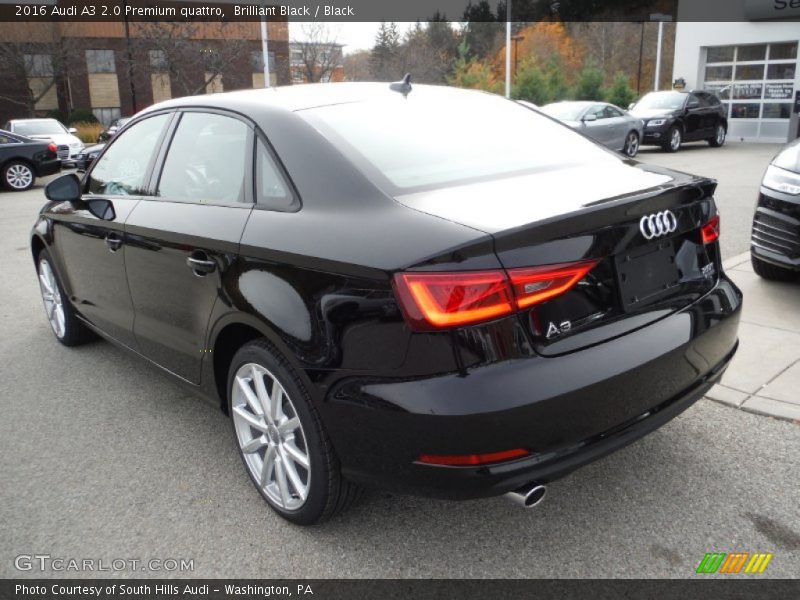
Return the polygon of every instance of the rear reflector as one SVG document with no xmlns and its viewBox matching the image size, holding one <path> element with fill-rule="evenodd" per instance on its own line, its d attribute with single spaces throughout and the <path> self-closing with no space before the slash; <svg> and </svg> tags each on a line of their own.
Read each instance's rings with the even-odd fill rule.
<svg viewBox="0 0 800 600">
<path fill-rule="evenodd" d="M 420 455 L 418 462 L 434 465 L 449 466 L 475 466 L 507 461 L 526 456 L 530 454 L 527 450 L 521 449 L 514 449 L 505 451 L 492 453 L 463 455 L 430 455 L 426 454 Z"/>
<path fill-rule="evenodd" d="M 720 236 L 720 216 L 716 215 L 706 224 L 701 229 L 703 244 L 707 245 L 717 240 Z"/>
<path fill-rule="evenodd" d="M 495 319 L 549 300 L 566 292 L 576 284 L 599 262 L 593 261 L 521 269 L 474 272 L 434 273 L 402 273 L 395 275 L 394 282 L 399 302 L 410 326 L 417 331 L 427 331 L 462 326 Z"/>
<path fill-rule="evenodd" d="M 546 301 L 550 299 L 563 294 L 584 278 L 589 271 L 596 265 L 598 261 L 588 261 L 579 263 L 522 269 L 509 270 L 509 274 L 518 308 L 523 309 Z"/>
</svg>

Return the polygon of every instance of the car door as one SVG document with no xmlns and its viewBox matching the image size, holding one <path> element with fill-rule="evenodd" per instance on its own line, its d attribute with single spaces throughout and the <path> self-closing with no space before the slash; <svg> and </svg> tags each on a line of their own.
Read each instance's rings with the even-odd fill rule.
<svg viewBox="0 0 800 600">
<path fill-rule="evenodd" d="M 181 112 L 168 134 L 169 142 L 163 149 L 151 181 L 156 197 L 144 199 L 135 207 L 126 223 L 126 257 L 127 279 L 135 314 L 134 333 L 142 354 L 173 373 L 193 383 L 199 383 L 207 325 L 216 299 L 222 295 L 226 272 L 236 257 L 243 230 L 252 209 L 252 182 L 253 156 L 253 130 L 251 124 L 235 115 L 210 109 L 199 111 L 187 109 Z"/>
<path fill-rule="evenodd" d="M 685 112 L 686 115 L 684 121 L 685 125 L 684 138 L 686 141 L 702 139 L 706 137 L 705 124 L 707 117 L 706 113 L 708 106 L 704 107 L 698 95 L 693 93 L 688 96 Z"/>
<path fill-rule="evenodd" d="M 604 113 L 606 117 L 607 125 L 607 129 L 609 133 L 608 143 L 608 147 L 614 150 L 622 150 L 625 144 L 625 139 L 628 132 L 628 127 L 627 120 L 623 112 L 617 108 L 611 105 L 606 105 L 604 109 Z"/>
<path fill-rule="evenodd" d="M 590 107 L 585 113 L 584 118 L 589 115 L 593 115 L 596 120 L 583 120 L 584 125 L 583 130 L 585 134 L 600 143 L 607 146 L 611 141 L 611 133 L 605 110 L 605 106 L 601 104 L 597 104 Z"/>
<path fill-rule="evenodd" d="M 157 151 L 172 115 L 160 114 L 144 119 L 133 126 L 109 146 L 84 179 L 84 189 L 81 203 L 61 203 L 48 209 L 48 217 L 52 219 L 55 255 L 67 293 L 80 314 L 96 327 L 125 345 L 136 348 L 133 333 L 133 310 L 125 273 L 124 223 L 146 191 L 146 186 Z"/>
</svg>

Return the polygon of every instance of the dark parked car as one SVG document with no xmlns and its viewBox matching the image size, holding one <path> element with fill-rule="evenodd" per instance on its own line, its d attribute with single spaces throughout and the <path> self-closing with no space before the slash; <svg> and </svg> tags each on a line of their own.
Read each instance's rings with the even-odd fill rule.
<svg viewBox="0 0 800 600">
<path fill-rule="evenodd" d="M 785 281 L 795 279 L 800 271 L 800 139 L 790 144 L 777 155 L 768 168 L 763 179 L 754 218 L 751 242 L 751 254 L 753 267 L 756 273 L 767 279 Z"/>
<path fill-rule="evenodd" d="M 33 187 L 36 178 L 54 174 L 60 170 L 61 163 L 57 156 L 57 148 L 54 143 L 37 141 L 0 129 L 0 179 L 6 188 L 15 191 L 23 191 Z"/>
<path fill-rule="evenodd" d="M 724 107 L 718 97 L 708 92 L 700 91 L 685 92 L 681 91 L 650 92 L 630 108 L 630 114 L 644 121 L 644 137 L 642 141 L 643 145 L 659 145 L 667 152 L 677 152 L 684 142 L 699 141 L 706 141 L 713 147 L 720 147 L 725 143 L 728 127 L 727 117 Z"/>
<path fill-rule="evenodd" d="M 124 117 L 113 120 L 108 128 L 99 134 L 98 138 L 98 142 L 106 142 L 110 140 L 117 132 L 120 129 L 128 122 L 131 120 L 131 117 Z"/>
<path fill-rule="evenodd" d="M 98 156 L 105 146 L 105 143 L 100 143 L 94 145 L 85 147 L 75 158 L 75 166 L 78 171 L 86 171 Z"/>
<path fill-rule="evenodd" d="M 736 351 L 741 294 L 721 269 L 714 181 L 647 165 L 635 165 L 543 115 L 493 95 L 451 88 L 404 85 L 401 94 L 384 84 L 325 84 L 178 98 L 148 108 L 111 141 L 80 183 L 73 174 L 54 181 L 32 233 L 31 245 L 49 321 L 58 340 L 72 346 L 94 331 L 150 361 L 231 414 L 236 443 L 249 476 L 273 510 L 301 525 L 321 521 L 355 500 L 362 484 L 437 497 L 468 498 L 505 494 L 528 507 L 541 501 L 546 484 L 647 434 L 688 408 L 719 379 Z"/>
</svg>

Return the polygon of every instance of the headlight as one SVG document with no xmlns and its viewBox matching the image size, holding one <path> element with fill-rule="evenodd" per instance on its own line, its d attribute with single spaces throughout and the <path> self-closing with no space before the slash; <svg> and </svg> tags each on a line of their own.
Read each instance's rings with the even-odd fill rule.
<svg viewBox="0 0 800 600">
<path fill-rule="evenodd" d="M 800 175 L 780 168 L 770 164 L 767 170 L 762 183 L 763 186 L 776 191 L 791 195 L 800 195 Z"/>
<path fill-rule="evenodd" d="M 650 120 L 647 124 L 648 127 L 656 127 L 663 126 L 667 121 L 667 119 L 657 119 L 653 120 Z"/>
</svg>

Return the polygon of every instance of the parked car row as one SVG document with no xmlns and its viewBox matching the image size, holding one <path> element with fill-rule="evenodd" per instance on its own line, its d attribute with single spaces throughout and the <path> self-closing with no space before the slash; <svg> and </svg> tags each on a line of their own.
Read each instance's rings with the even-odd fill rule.
<svg viewBox="0 0 800 600">
<path fill-rule="evenodd" d="M 29 189 L 34 185 L 36 178 L 54 174 L 64 167 L 85 171 L 97 157 L 106 144 L 131 118 L 125 117 L 114 120 L 98 137 L 100 143 L 86 147 L 76 135 L 76 129 L 67 127 L 55 119 L 48 118 L 36 119 L 14 119 L 7 122 L 4 129 L 0 129 L 0 183 L 7 189 L 14 191 L 23 191 Z"/>
<path fill-rule="evenodd" d="M 546 114 L 561 121 L 612 150 L 619 151 L 631 158 L 636 156 L 641 145 L 661 146 L 667 152 L 677 152 L 685 142 L 706 141 L 713 147 L 720 147 L 725 143 L 728 127 L 727 118 L 721 101 L 713 94 L 703 91 L 664 91 L 649 93 L 637 102 L 630 105 L 627 112 L 609 103 L 586 101 L 567 101 L 549 104 L 539 109 Z M 532 108 L 539 107 L 525 103 Z"/>
</svg>

